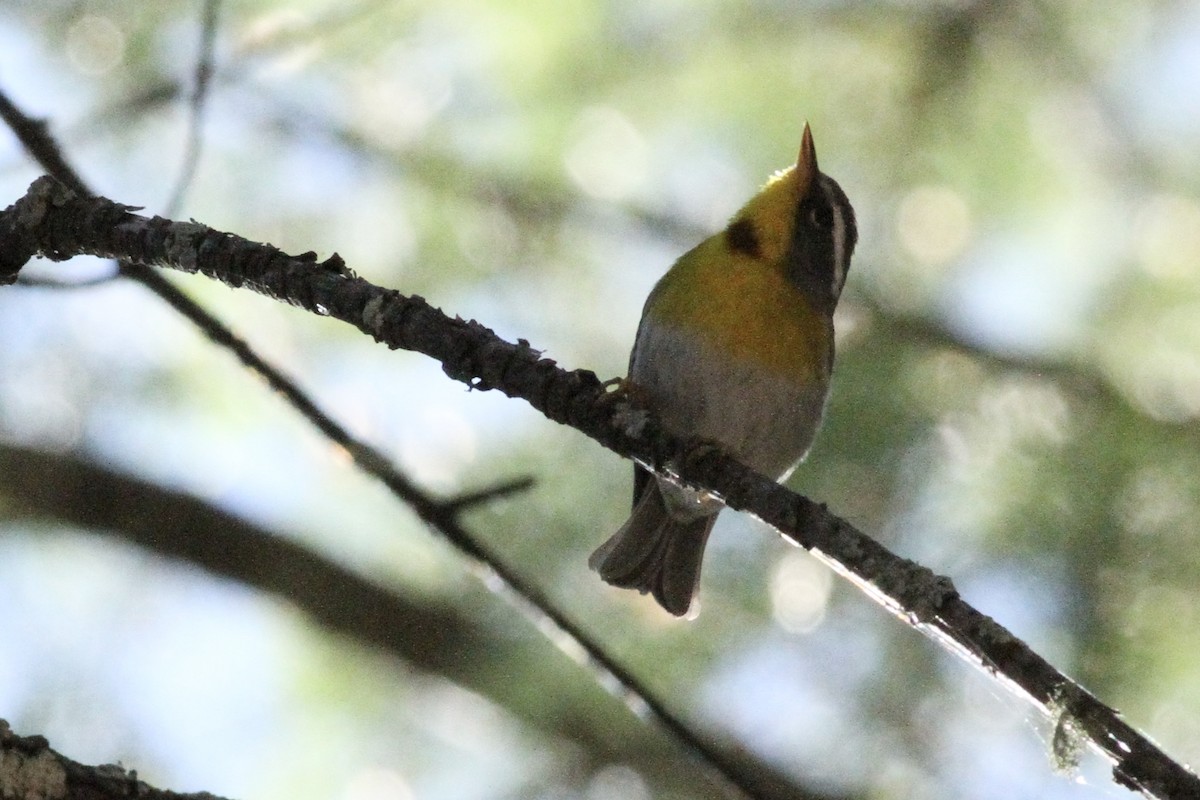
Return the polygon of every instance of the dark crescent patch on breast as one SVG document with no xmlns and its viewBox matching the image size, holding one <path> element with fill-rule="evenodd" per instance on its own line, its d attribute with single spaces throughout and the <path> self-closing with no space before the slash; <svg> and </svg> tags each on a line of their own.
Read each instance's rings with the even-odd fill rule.
<svg viewBox="0 0 1200 800">
<path fill-rule="evenodd" d="M 732 251 L 756 259 L 761 258 L 760 244 L 756 228 L 752 222 L 746 219 L 740 219 L 730 223 L 725 232 L 726 241 Z"/>
</svg>

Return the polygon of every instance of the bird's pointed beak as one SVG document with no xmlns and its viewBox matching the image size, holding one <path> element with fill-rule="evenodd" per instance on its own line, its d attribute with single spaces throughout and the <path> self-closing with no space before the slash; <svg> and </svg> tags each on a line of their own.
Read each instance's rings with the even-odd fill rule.
<svg viewBox="0 0 1200 800">
<path fill-rule="evenodd" d="M 801 197 L 806 195 L 812 186 L 818 173 L 818 167 L 815 149 L 809 124 L 806 122 L 803 132 L 801 145 L 795 170 L 797 177 Z"/>
</svg>

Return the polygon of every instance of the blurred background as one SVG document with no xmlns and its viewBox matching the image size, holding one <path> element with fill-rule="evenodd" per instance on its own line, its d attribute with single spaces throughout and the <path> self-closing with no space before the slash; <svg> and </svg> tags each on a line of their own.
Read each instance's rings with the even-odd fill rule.
<svg viewBox="0 0 1200 800">
<path fill-rule="evenodd" d="M 810 121 L 823 170 L 852 198 L 861 239 L 837 319 L 839 352 L 828 418 L 794 489 L 825 503 L 891 549 L 951 577 L 974 605 L 1011 629 L 1183 762 L 1200 763 L 1200 9 L 1194 2 L 268 1 L 221 3 L 215 32 L 215 67 L 193 180 L 175 213 L 294 253 L 335 251 L 366 278 L 526 340 L 566 367 L 622 375 L 644 297 L 668 264 L 720 226 L 772 171 L 794 161 L 804 121 Z M 653 725 L 644 725 L 523 617 L 446 545 L 146 289 L 125 281 L 67 290 L 19 285 L 0 290 L 0 718 L 84 763 L 121 762 L 146 780 L 176 790 L 265 799 L 718 797 L 721 788 Z M 706 562 L 701 615 L 679 623 L 646 599 L 602 585 L 585 558 L 627 516 L 631 466 L 576 433 L 498 395 L 468 391 L 417 354 L 387 351 L 349 328 L 207 280 L 169 277 L 297 379 L 337 419 L 388 453 L 428 491 L 451 496 L 528 474 L 533 490 L 472 511 L 465 523 L 555 600 L 710 740 L 758 757 L 782 778 L 820 798 L 1095 798 L 1132 796 L 1086 757 L 1079 773 L 1061 776 L 1050 767 L 1048 726 L 1023 703 L 908 629 L 796 548 L 731 512 L 719 524 Z M 203 3 L 0 0 L 0 88 L 28 113 L 44 119 L 91 187 L 116 200 L 162 213 L 180 180 L 199 45 Z M 339 569 L 394 606 L 306 578 L 287 555 L 249 564 L 237 554 L 252 538 L 301 547 L 327 570 Z M 0 203 L 12 203 L 39 172 L 7 131 L 0 133 Z M 113 271 L 101 261 L 37 264 L 22 274 L 85 282 Z M 199 499 L 210 516 L 193 519 L 178 511 L 180 493 Z M 278 568 L 271 589 L 254 577 Z"/>
</svg>

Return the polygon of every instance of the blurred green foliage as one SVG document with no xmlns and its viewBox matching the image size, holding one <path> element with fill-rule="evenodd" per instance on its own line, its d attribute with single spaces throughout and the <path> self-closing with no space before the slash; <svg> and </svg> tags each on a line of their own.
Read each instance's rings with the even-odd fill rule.
<svg viewBox="0 0 1200 800">
<path fill-rule="evenodd" d="M 1197 444 L 1200 440 L 1200 13 L 1178 2 L 595 2 L 258 2 L 223 4 L 199 170 L 180 215 L 295 251 L 340 252 L 359 274 L 531 342 L 565 365 L 621 375 L 645 294 L 676 255 L 721 225 L 769 173 L 794 158 L 804 120 L 811 121 L 822 168 L 842 182 L 860 217 L 861 240 L 839 316 L 839 359 L 824 432 L 791 483 L 898 551 L 954 578 L 968 600 L 1012 629 L 1183 761 L 1200 762 L 1200 553 Z M 192 492 L 261 522 L 432 606 L 451 608 L 514 646 L 475 654 L 457 678 L 423 673 L 322 632 L 274 603 L 242 597 L 173 566 L 7 513 L 0 496 L 0 605 L 16 614 L 0 626 L 0 715 L 82 760 L 118 760 L 169 788 L 266 797 L 687 797 L 702 791 L 679 774 L 698 769 L 648 729 L 645 762 L 612 764 L 577 742 L 630 736 L 637 723 L 418 525 L 177 319 L 129 286 L 71 292 L 11 287 L 0 293 L 0 438 L 85 455 Z M 707 735 L 754 752 L 801 785 L 841 796 L 952 798 L 1124 796 L 1089 762 L 1081 784 L 1051 774 L 1048 731 L 1023 707 L 745 519 L 725 515 L 707 562 L 699 620 L 674 624 L 644 599 L 601 586 L 585 559 L 628 512 L 629 465 L 508 400 L 462 389 L 412 354 L 386 352 L 336 324 L 189 277 L 179 282 L 431 490 L 451 494 L 529 473 L 536 489 L 471 513 L 470 527 L 529 575 Z M 156 211 L 169 193 L 184 146 L 200 4 L 0 0 L 0 87 L 50 127 L 97 192 Z M 162 628 L 189 625 L 244 694 L 276 698 L 248 730 L 213 691 L 201 709 L 175 698 L 158 717 L 145 709 L 195 663 L 162 645 Z M 38 171 L 2 137 L 0 184 L 9 203 Z M 228 630 L 281 642 L 250 675 L 240 669 Z M 204 748 L 171 727 L 206 731 L 230 747 Z M 31 269 L 39 274 L 100 274 L 103 264 Z M 120 628 L 122 644 L 80 632 L 98 624 Z M 146 673 L 123 666 L 127 649 L 160 666 Z M 49 593 L 38 589 L 49 574 L 73 576 Z M 156 591 L 130 591 L 130 570 Z M 562 720 L 595 720 L 586 736 Z"/>
</svg>

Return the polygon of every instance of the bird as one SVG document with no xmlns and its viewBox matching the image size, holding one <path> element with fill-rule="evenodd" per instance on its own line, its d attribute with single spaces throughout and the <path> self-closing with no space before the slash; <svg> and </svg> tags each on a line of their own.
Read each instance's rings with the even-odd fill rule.
<svg viewBox="0 0 1200 800">
<path fill-rule="evenodd" d="M 748 466 L 781 482 L 786 479 L 808 452 L 822 420 L 830 386 L 834 357 L 834 315 L 857 240 L 857 222 L 848 198 L 837 182 L 820 172 L 810 127 L 805 123 L 796 164 L 775 173 L 720 231 L 681 256 L 656 284 L 645 303 L 622 390 L 649 409 L 670 433 L 718 444 Z M 632 516 L 589 558 L 589 564 L 607 584 L 651 594 L 663 609 L 676 616 L 687 616 L 697 592 L 705 546 L 723 503 L 711 493 L 693 490 L 635 464 Z"/>
</svg>

